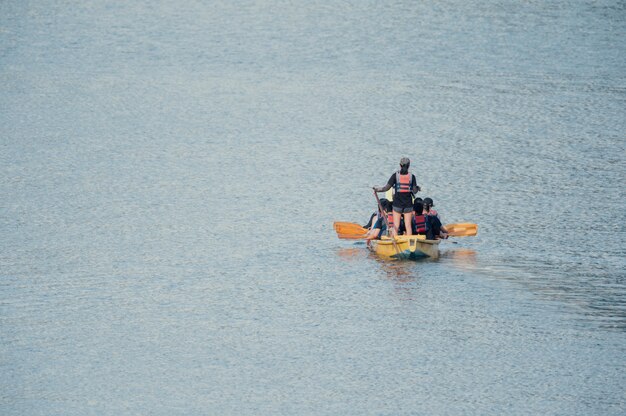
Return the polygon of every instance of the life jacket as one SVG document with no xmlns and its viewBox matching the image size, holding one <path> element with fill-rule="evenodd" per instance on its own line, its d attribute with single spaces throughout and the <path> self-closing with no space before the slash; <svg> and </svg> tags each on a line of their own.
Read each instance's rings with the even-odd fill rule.
<svg viewBox="0 0 626 416">
<path fill-rule="evenodd" d="M 437 211 L 433 208 L 431 208 L 428 213 L 424 214 L 427 215 L 434 216 L 438 216 L 438 215 Z"/>
<path fill-rule="evenodd" d="M 414 218 L 413 218 L 417 233 L 420 234 L 425 234 L 426 232 L 426 218 L 423 214 L 418 216 L 414 216 Z"/>
<path fill-rule="evenodd" d="M 413 186 L 414 186 L 413 181 L 413 175 L 409 172 L 406 174 L 402 174 L 397 170 L 396 175 L 395 192 L 407 193 L 412 192 Z"/>
</svg>

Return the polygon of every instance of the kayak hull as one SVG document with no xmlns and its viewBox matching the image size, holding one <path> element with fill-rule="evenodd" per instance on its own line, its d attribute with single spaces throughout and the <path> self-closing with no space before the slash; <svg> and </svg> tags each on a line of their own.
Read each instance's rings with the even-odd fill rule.
<svg viewBox="0 0 626 416">
<path fill-rule="evenodd" d="M 379 240 L 372 240 L 370 249 L 377 254 L 386 257 L 397 259 L 414 259 L 431 258 L 435 259 L 439 257 L 439 247 L 440 240 L 427 240 L 422 236 L 398 236 L 395 242 L 386 236 Z"/>
</svg>

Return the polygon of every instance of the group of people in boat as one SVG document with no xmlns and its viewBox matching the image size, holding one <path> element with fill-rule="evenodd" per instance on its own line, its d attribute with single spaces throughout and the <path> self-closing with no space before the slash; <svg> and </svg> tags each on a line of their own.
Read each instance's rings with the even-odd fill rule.
<svg viewBox="0 0 626 416">
<path fill-rule="evenodd" d="M 404 156 L 400 161 L 400 169 L 392 174 L 385 186 L 372 188 L 378 193 L 387 191 L 393 188 L 394 191 L 392 201 L 381 197 L 377 211 L 371 215 L 369 222 L 363 227 L 369 229 L 365 240 L 379 239 L 384 235 L 395 237 L 399 235 L 425 235 L 427 239 L 431 240 L 443 238 L 447 238 L 447 231 L 443 225 L 437 212 L 434 208 L 434 201 L 430 198 L 417 198 L 413 196 L 422 189 L 417 185 L 415 176 L 409 172 L 410 160 Z"/>
</svg>

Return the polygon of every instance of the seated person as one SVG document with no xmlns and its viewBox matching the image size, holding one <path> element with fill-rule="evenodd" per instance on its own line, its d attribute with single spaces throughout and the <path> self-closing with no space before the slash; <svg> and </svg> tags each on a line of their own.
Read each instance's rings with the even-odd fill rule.
<svg viewBox="0 0 626 416">
<path fill-rule="evenodd" d="M 438 212 L 431 207 L 434 207 L 434 201 L 430 198 L 425 198 L 423 201 L 423 215 L 425 216 L 426 230 L 426 238 L 430 240 L 438 239 L 443 238 L 443 239 L 448 238 L 447 230 L 445 228 L 442 224 Z"/>
<path fill-rule="evenodd" d="M 384 217 L 381 215 L 367 233 L 366 238 L 368 245 L 370 240 L 376 239 L 380 239 L 384 235 L 388 235 L 387 223 L 385 221 Z M 386 215 L 390 226 L 393 233 L 393 208 L 391 202 L 387 200 L 381 201 L 381 205 L 385 213 L 382 215 Z"/>
<path fill-rule="evenodd" d="M 417 198 L 413 205 L 414 212 L 413 221 L 412 225 L 414 234 L 421 235 L 426 235 L 426 217 L 423 213 L 423 205 L 421 197 L 418 202 Z"/>
<path fill-rule="evenodd" d="M 372 213 L 366 225 L 363 225 L 363 228 L 370 229 L 382 215 L 379 208 L 378 209 L 377 207 L 376 212 Z M 382 206 L 385 207 L 388 201 L 386 198 L 381 198 L 380 201 Z"/>
</svg>

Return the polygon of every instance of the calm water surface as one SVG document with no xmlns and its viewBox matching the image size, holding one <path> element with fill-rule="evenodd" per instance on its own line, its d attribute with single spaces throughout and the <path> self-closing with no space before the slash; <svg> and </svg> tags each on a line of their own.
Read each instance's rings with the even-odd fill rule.
<svg viewBox="0 0 626 416">
<path fill-rule="evenodd" d="M 374 414 L 580 414 L 623 415 L 626 411 L 626 217 L 624 208 L 626 175 L 626 6 L 620 1 L 485 2 L 339 1 L 49 2 L 1 1 L 0 7 L 0 411 L 3 415 Z M 374 208 L 371 185 L 382 185 L 406 154 L 420 183 L 447 222 L 477 222 L 479 236 L 442 243 L 439 261 L 388 262 L 367 252 L 362 244 L 337 240 L 331 225 L 334 220 L 365 222 Z"/>
</svg>

